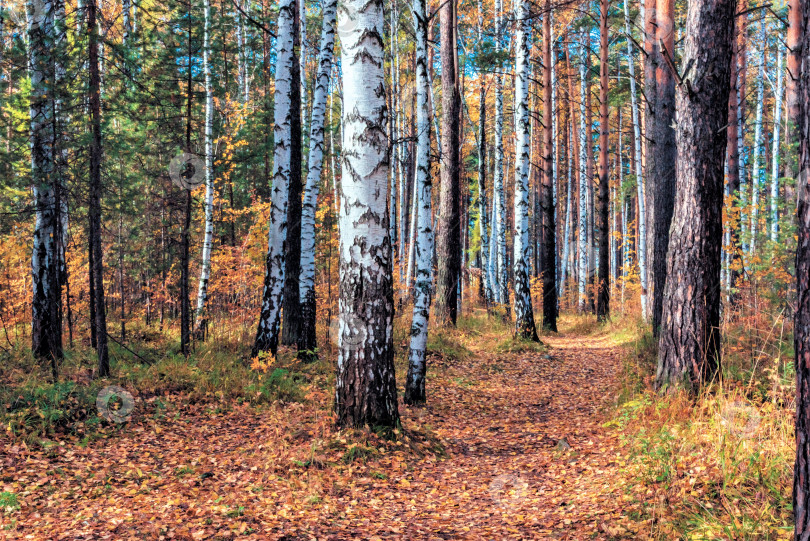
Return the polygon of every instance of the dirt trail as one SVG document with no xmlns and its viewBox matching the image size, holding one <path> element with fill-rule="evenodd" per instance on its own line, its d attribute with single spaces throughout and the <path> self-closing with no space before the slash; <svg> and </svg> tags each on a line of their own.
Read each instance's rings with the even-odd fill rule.
<svg viewBox="0 0 810 541">
<path fill-rule="evenodd" d="M 280 405 L 260 414 L 245 406 L 220 414 L 208 406 L 181 407 L 174 415 L 134 422 L 119 435 L 81 447 L 69 443 L 55 452 L 29 451 L 16 444 L 0 455 L 0 488 L 20 494 L 22 509 L 0 518 L 0 538 L 109 539 L 177 538 L 182 539 L 368 539 L 372 538 L 443 539 L 590 539 L 635 538 L 622 514 L 625 485 L 618 473 L 621 457 L 612 431 L 603 428 L 605 407 L 614 399 L 615 378 L 620 366 L 620 351 L 605 337 L 563 335 L 543 338 L 551 347 L 548 352 L 488 357 L 482 355 L 434 367 L 428 390 L 428 407 L 401 409 L 404 427 L 420 427 L 406 444 L 356 446 L 331 428 L 327 398 L 315 412 L 310 404 Z M 429 451 L 440 443 L 445 454 Z"/>
</svg>

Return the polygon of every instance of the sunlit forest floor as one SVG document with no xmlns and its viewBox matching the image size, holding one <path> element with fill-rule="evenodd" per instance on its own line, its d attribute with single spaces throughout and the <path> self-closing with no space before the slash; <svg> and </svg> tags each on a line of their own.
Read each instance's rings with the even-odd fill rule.
<svg viewBox="0 0 810 541">
<path fill-rule="evenodd" d="M 248 367 L 236 351 L 209 343 L 188 360 L 171 356 L 157 362 L 117 364 L 118 384 L 133 392 L 134 408 L 125 423 L 108 423 L 94 409 L 95 397 L 104 382 L 91 381 L 81 355 L 67 361 L 65 382 L 53 387 L 33 380 L 24 355 L 17 355 L 18 364 L 0 373 L 4 387 L 2 398 L 5 435 L 0 436 L 0 536 L 36 539 L 353 539 L 399 538 L 420 539 L 772 539 L 789 538 L 793 443 L 791 405 L 745 380 L 756 371 L 733 373 L 697 399 L 676 395 L 661 397 L 649 389 L 654 367 L 652 340 L 638 320 L 628 316 L 600 326 L 591 316 L 563 316 L 559 335 L 542 335 L 542 345 L 513 340 L 509 325 L 481 310 L 463 317 L 457 330 L 431 331 L 427 406 L 416 409 L 400 404 L 401 430 L 336 430 L 331 411 L 334 355 L 324 350 L 321 361 L 304 365 L 289 354 Z M 399 389 L 403 388 L 405 328 L 397 335 Z"/>
</svg>

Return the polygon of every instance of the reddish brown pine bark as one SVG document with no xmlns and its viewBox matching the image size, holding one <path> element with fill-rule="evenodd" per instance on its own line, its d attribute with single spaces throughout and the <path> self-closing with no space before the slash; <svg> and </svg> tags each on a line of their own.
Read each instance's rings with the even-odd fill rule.
<svg viewBox="0 0 810 541">
<path fill-rule="evenodd" d="M 551 43 L 550 2 L 546 0 L 546 7 L 547 11 L 543 18 L 543 128 L 542 132 L 543 142 L 542 148 L 543 164 L 541 195 L 541 203 L 543 218 L 543 254 L 542 258 L 543 268 L 543 327 L 556 333 L 557 329 L 556 248 L 556 230 L 555 213 L 553 197 L 553 162 L 552 99 L 552 80 L 551 73 L 553 60 Z"/>
<path fill-rule="evenodd" d="M 655 209 L 654 196 L 656 188 L 656 124 L 655 120 L 657 95 L 656 82 L 656 72 L 659 59 L 659 50 L 656 38 L 656 0 L 643 0 L 645 5 L 644 16 L 644 49 L 645 53 L 643 62 L 644 82 L 644 95 L 646 99 L 646 105 L 644 117 L 643 157 L 638 157 L 643 160 L 645 189 L 645 198 L 646 238 L 639 241 L 646 243 L 646 267 L 648 288 L 652 281 L 655 262 L 654 242 L 655 234 Z M 647 313 L 643 314 L 645 320 L 649 317 L 652 303 L 647 301 Z M 649 299 L 649 291 L 642 291 Z"/>
<path fill-rule="evenodd" d="M 800 68 L 801 56 L 799 52 L 801 47 L 802 19 L 801 8 L 802 2 L 798 0 L 789 0 L 788 26 L 787 35 L 787 66 L 788 70 L 786 82 L 786 100 L 788 120 L 785 138 L 786 149 L 794 144 L 797 132 L 796 128 L 799 118 L 799 106 L 798 83 Z M 793 178 L 796 171 L 796 164 L 793 159 L 793 153 L 789 151 L 785 157 L 785 177 Z M 796 197 L 792 189 L 785 187 L 792 193 L 786 193 L 786 199 L 791 200 Z"/>
<path fill-rule="evenodd" d="M 654 146 L 654 174 L 649 185 L 652 189 L 653 203 L 653 256 L 651 262 L 653 277 L 653 292 L 652 315 L 653 333 L 657 337 L 660 326 L 666 279 L 666 261 L 670 228 L 674 209 L 677 156 L 674 125 L 675 116 L 674 41 L 674 0 L 657 0 L 656 21 L 656 42 L 659 48 L 655 74 L 655 113 L 652 119 Z"/>
<path fill-rule="evenodd" d="M 439 325 L 455 325 L 458 311 L 458 283 L 461 265 L 460 208 L 459 149 L 459 125 L 460 97 L 455 53 L 456 41 L 454 37 L 455 1 L 447 1 L 440 8 L 442 80 L 442 122 L 440 182 L 440 197 L 438 214 L 437 259 L 436 320 Z"/>
<path fill-rule="evenodd" d="M 667 276 L 660 334 L 658 367 L 655 384 L 660 388 L 684 386 L 694 391 L 717 374 L 720 362 L 720 283 L 724 173 L 724 156 L 727 139 L 728 100 L 734 19 L 736 0 L 695 0 L 689 4 L 683 65 L 691 67 L 676 94 L 676 106 L 679 113 L 676 136 L 679 154 L 687 158 L 679 163 L 674 217 L 667 262 Z"/>
<path fill-rule="evenodd" d="M 797 292 L 798 298 L 794 324 L 796 387 L 796 456 L 794 474 L 793 503 L 795 526 L 795 540 L 810 540 L 810 510 L 808 506 L 810 499 L 810 188 L 808 175 L 802 173 L 799 177 L 797 188 L 798 194 L 797 229 L 798 239 L 796 257 Z M 798 76 L 797 87 L 798 102 L 795 128 L 799 139 L 799 171 L 806 171 L 810 166 L 810 66 L 805 60 L 794 75 Z M 791 2 L 791 10 L 800 6 L 800 17 L 791 17 L 791 24 L 797 23 L 790 31 L 799 34 L 792 52 L 800 57 L 804 51 L 810 50 L 810 36 L 807 31 L 807 25 L 810 20 L 810 2 Z"/>
<path fill-rule="evenodd" d="M 597 222 L 599 251 L 597 301 L 596 311 L 598 321 L 604 321 L 609 315 L 609 300 L 610 284 L 609 261 L 609 238 L 610 234 L 608 220 L 609 198 L 608 140 L 609 134 L 608 83 L 609 52 L 608 47 L 608 0 L 600 0 L 600 135 L 598 218 Z"/>
</svg>

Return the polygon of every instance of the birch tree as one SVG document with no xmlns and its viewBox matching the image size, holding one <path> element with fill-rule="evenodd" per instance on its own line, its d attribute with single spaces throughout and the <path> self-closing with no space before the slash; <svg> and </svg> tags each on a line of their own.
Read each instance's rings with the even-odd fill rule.
<svg viewBox="0 0 810 541">
<path fill-rule="evenodd" d="M 318 67 L 312 104 L 310 130 L 308 166 L 302 213 L 301 244 L 301 272 L 299 286 L 299 293 L 301 309 L 301 326 L 298 338 L 298 352 L 306 359 L 312 359 L 317 346 L 316 337 L 316 302 L 314 286 L 315 282 L 315 224 L 320 182 L 324 158 L 325 111 L 329 89 L 332 67 L 337 6 L 337 0 L 328 0 L 322 6 L 322 29 L 319 48 Z"/>
<path fill-rule="evenodd" d="M 584 39 L 581 45 L 580 78 L 580 119 L 579 148 L 580 152 L 579 187 L 579 228 L 578 295 L 578 311 L 581 313 L 585 311 L 587 298 L 586 286 L 588 277 L 588 245 L 587 198 L 588 188 L 586 130 L 586 102 L 585 95 L 587 91 L 586 64 L 586 51 Z"/>
<path fill-rule="evenodd" d="M 36 357 L 49 362 L 53 379 L 57 379 L 58 362 L 62 359 L 61 289 L 59 285 L 59 261 L 57 245 L 61 207 L 58 194 L 61 181 L 57 155 L 61 135 L 55 127 L 57 71 L 55 55 L 59 54 L 58 46 L 61 40 L 56 34 L 60 31 L 55 17 L 59 7 L 50 0 L 27 0 L 28 19 L 29 71 L 31 84 L 30 107 L 30 134 L 31 174 L 35 211 L 35 221 L 31 264 L 33 293 L 31 306 L 32 324 L 32 351 Z"/>
<path fill-rule="evenodd" d="M 782 108 L 783 92 L 783 50 L 780 42 L 777 42 L 777 79 L 775 93 L 775 102 L 773 112 L 774 127 L 773 129 L 772 158 L 770 194 L 770 238 L 771 242 L 776 242 L 779 228 L 778 217 L 779 183 L 779 162 Z"/>
<path fill-rule="evenodd" d="M 416 261 L 413 316 L 411 326 L 407 376 L 404 399 L 406 404 L 415 404 L 424 403 L 426 399 L 425 383 L 426 365 L 426 350 L 428 334 L 428 325 L 431 299 L 433 239 L 431 197 L 432 183 L 429 164 L 430 142 L 430 120 L 428 108 L 427 41 L 427 19 L 425 0 L 414 0 L 412 6 L 416 43 L 416 106 L 417 128 L 415 175 L 415 188 L 418 199 L 418 218 L 416 245 Z"/>
<path fill-rule="evenodd" d="M 763 185 L 762 179 L 763 167 L 761 163 L 762 145 L 762 139 L 764 96 L 764 84 L 767 40 L 765 18 L 761 19 L 761 49 L 759 57 L 758 75 L 756 84 L 757 92 L 754 145 L 753 154 L 751 190 L 751 202 L 749 232 L 750 236 L 749 247 L 749 256 L 755 255 L 757 239 L 760 203 L 759 199 L 760 191 Z"/>
<path fill-rule="evenodd" d="M 379 0 L 349 0 L 339 8 L 339 28 L 345 29 L 341 34 L 341 64 L 343 71 L 343 94 L 342 124 L 344 131 L 341 184 L 341 203 L 339 220 L 340 242 L 339 329 L 335 405 L 338 426 L 396 426 L 399 421 L 393 359 L 393 278 L 387 208 L 388 192 L 388 144 L 386 131 L 387 113 L 385 95 L 383 2 Z"/>
<path fill-rule="evenodd" d="M 273 164 L 268 249 L 266 256 L 261 312 L 252 355 L 268 351 L 275 355 L 278 349 L 280 316 L 285 278 L 285 255 L 287 242 L 289 185 L 291 174 L 292 134 L 292 113 L 291 94 L 298 83 L 294 78 L 294 71 L 297 67 L 294 55 L 296 0 L 281 0 L 279 6 L 276 48 L 276 74 L 274 98 L 274 129 L 275 143 Z"/>
<path fill-rule="evenodd" d="M 493 290 L 490 269 L 490 237 L 488 227 L 487 192 L 486 183 L 487 157 L 486 112 L 486 88 L 484 76 L 480 75 L 479 104 L 478 171 L 478 194 L 479 230 L 481 241 L 481 277 L 485 302 L 488 306 L 493 299 Z M 483 43 L 484 14 L 482 1 L 478 0 L 478 10 L 477 33 L 479 43 Z M 478 67 L 483 69 L 483 65 Z"/>
<path fill-rule="evenodd" d="M 478 172 L 478 194 L 479 230 L 481 241 L 481 278 L 483 286 L 484 299 L 487 306 L 492 300 L 493 294 L 491 277 L 489 265 L 489 247 L 490 241 L 488 229 L 488 219 L 486 188 L 486 156 L 487 150 L 486 137 L 486 89 L 483 74 L 480 76 L 479 103 Z M 482 1 L 478 0 L 478 11 L 477 34 L 479 43 L 483 43 L 483 30 L 484 22 Z"/>
<path fill-rule="evenodd" d="M 205 311 L 208 294 L 208 287 L 210 276 L 214 226 L 213 213 L 214 180 L 213 171 L 213 95 L 211 87 L 211 79 L 210 16 L 210 0 L 205 0 L 204 7 L 203 67 L 205 86 L 205 126 L 204 130 L 205 160 L 205 227 L 202 251 L 202 261 L 198 289 L 195 325 L 195 333 L 200 339 L 204 336 L 207 324 L 207 317 Z"/>
<path fill-rule="evenodd" d="M 640 239 L 646 239 L 646 225 L 647 221 L 645 201 L 644 184 L 645 184 L 642 172 L 640 120 L 635 75 L 635 63 L 633 53 L 630 28 L 629 7 L 629 0 L 624 0 L 625 31 L 627 38 L 627 52 L 628 72 L 630 84 L 631 110 L 631 116 L 634 137 L 633 141 L 635 156 L 635 172 L 637 188 L 638 214 L 637 226 Z M 641 241 L 638 247 L 638 259 L 641 288 L 640 300 L 642 318 L 648 313 L 647 304 L 647 293 L 648 289 L 647 272 L 647 255 L 646 242 Z"/>
<path fill-rule="evenodd" d="M 529 236 L 529 188 L 530 126 L 528 110 L 529 76 L 529 47 L 528 0 L 516 0 L 515 16 L 516 20 L 514 41 L 516 58 L 515 101 L 516 157 L 514 195 L 514 218 L 515 222 L 513 271 L 514 275 L 514 290 L 515 332 L 518 337 L 538 341 L 533 313 L 529 277 L 529 264 L 531 256 L 531 246 Z M 550 111 L 550 99 L 546 107 Z M 550 160 L 543 161 L 550 166 Z M 549 35 L 544 35 L 546 42 Z"/>
<path fill-rule="evenodd" d="M 497 254 L 496 277 L 495 282 L 499 288 L 496 297 L 496 303 L 508 303 L 506 257 L 506 224 L 504 182 L 504 170 L 503 127 L 504 123 L 503 108 L 503 86 L 502 65 L 500 61 L 496 68 L 495 85 L 495 140 L 494 203 L 497 207 L 497 221 L 492 223 L 497 227 Z M 496 0 L 495 33 L 495 52 L 500 54 L 502 46 L 502 33 L 503 29 L 502 16 L 503 7 L 502 0 Z"/>
</svg>

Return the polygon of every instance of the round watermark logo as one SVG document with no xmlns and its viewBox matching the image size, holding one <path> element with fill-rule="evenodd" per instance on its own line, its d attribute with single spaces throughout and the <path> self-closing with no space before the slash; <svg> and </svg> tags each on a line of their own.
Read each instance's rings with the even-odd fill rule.
<svg viewBox="0 0 810 541">
<path fill-rule="evenodd" d="M 367 333 L 365 324 L 359 317 L 354 314 L 342 314 L 341 316 L 332 318 L 329 328 L 329 337 L 332 344 L 350 351 L 354 351 L 362 348 L 366 338 Z"/>
<path fill-rule="evenodd" d="M 738 400 L 728 403 L 724 406 L 721 412 L 721 421 L 726 430 L 740 438 L 749 438 L 754 435 L 761 421 L 761 415 L 757 409 L 744 401 Z"/>
<path fill-rule="evenodd" d="M 100 416 L 110 422 L 119 423 L 123 423 L 130 420 L 132 411 L 134 410 L 134 399 L 131 393 L 119 386 L 115 385 L 111 385 L 102 389 L 98 394 L 96 400 L 97 409 Z"/>
<path fill-rule="evenodd" d="M 181 189 L 193 190 L 205 183 L 204 164 L 201 158 L 195 154 L 183 153 L 174 157 L 169 165 L 169 174 L 173 183 Z"/>
<path fill-rule="evenodd" d="M 651 8 L 650 16 L 654 24 L 652 32 L 655 32 L 655 43 L 657 48 L 659 45 L 659 39 L 665 43 L 673 37 L 675 30 L 674 20 L 670 18 L 659 17 L 655 8 Z M 634 25 L 641 33 L 642 41 L 645 34 L 645 20 L 642 12 L 635 18 Z M 668 51 L 671 58 L 675 51 Z"/>
<path fill-rule="evenodd" d="M 359 13 L 354 6 L 350 5 L 345 2 L 340 2 L 338 6 L 337 21 L 336 29 L 338 35 L 342 40 L 352 35 L 359 25 Z"/>
<path fill-rule="evenodd" d="M 513 507 L 518 505 L 525 499 L 528 488 L 528 483 L 518 475 L 512 474 L 501 474 L 496 477 L 490 482 L 489 487 L 490 495 L 494 503 L 500 507 Z"/>
</svg>

